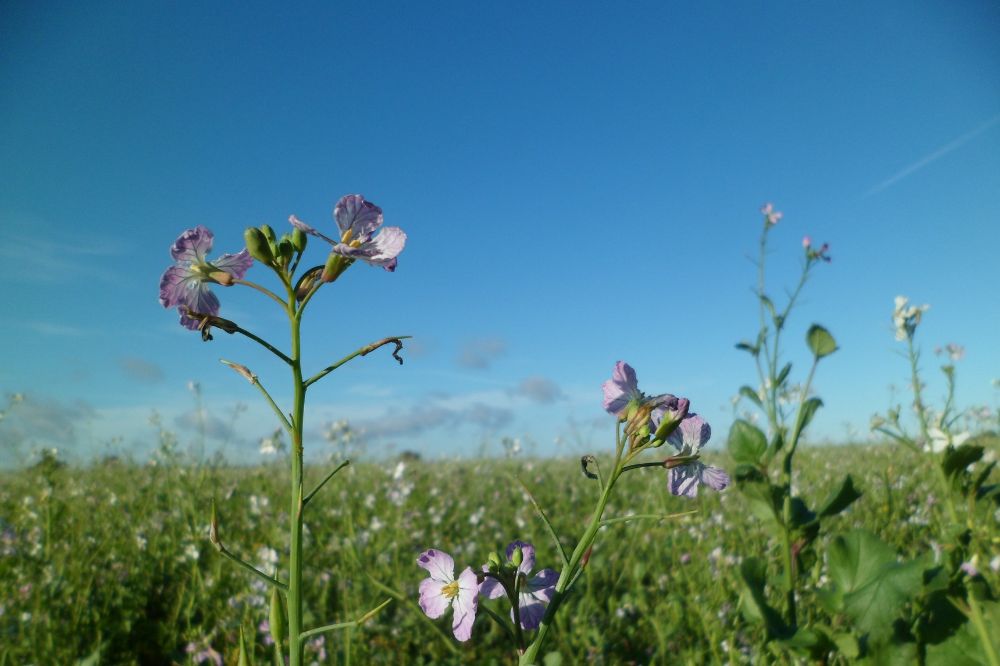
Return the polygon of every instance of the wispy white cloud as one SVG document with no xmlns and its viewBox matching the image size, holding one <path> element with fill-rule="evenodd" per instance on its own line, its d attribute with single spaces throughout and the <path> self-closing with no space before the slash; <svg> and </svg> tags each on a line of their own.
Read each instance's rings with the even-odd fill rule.
<svg viewBox="0 0 1000 666">
<path fill-rule="evenodd" d="M 889 178 L 872 187 L 864 196 L 868 197 L 883 191 L 910 175 L 957 149 L 976 137 L 982 134 L 1000 122 L 1000 114 L 997 114 L 976 128 L 947 143 L 897 172 Z"/>
<path fill-rule="evenodd" d="M 508 346 L 506 340 L 498 337 L 472 339 L 467 342 L 460 351 L 456 361 L 462 367 L 476 369 L 488 369 L 494 361 L 505 354 Z"/>
<path fill-rule="evenodd" d="M 84 277 L 109 282 L 119 280 L 120 276 L 107 266 L 103 260 L 125 254 L 127 249 L 120 243 L 103 240 L 99 244 L 85 239 L 56 242 L 29 231 L 42 225 L 19 224 L 5 215 L 0 221 L 4 227 L 16 232 L 22 231 L 16 244 L 7 243 L 0 246 L 0 274 L 6 279 L 50 284 L 77 281 Z"/>
<path fill-rule="evenodd" d="M 80 327 L 52 322 L 38 321 L 24 321 L 23 325 L 36 333 L 47 336 L 68 337 L 77 337 L 87 335 L 89 331 Z"/>
</svg>

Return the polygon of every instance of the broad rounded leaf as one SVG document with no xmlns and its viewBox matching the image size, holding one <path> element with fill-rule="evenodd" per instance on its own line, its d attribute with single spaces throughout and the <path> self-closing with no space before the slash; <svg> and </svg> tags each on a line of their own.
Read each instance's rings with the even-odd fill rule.
<svg viewBox="0 0 1000 666">
<path fill-rule="evenodd" d="M 813 324 L 809 329 L 806 337 L 807 343 L 810 349 L 817 358 L 822 358 L 831 354 L 838 349 L 834 339 L 827 329 L 817 324 Z"/>
<path fill-rule="evenodd" d="M 767 449 L 767 442 L 764 433 L 756 426 L 745 420 L 735 420 L 730 430 L 728 442 L 728 448 L 734 460 L 738 463 L 757 464 Z"/>
</svg>

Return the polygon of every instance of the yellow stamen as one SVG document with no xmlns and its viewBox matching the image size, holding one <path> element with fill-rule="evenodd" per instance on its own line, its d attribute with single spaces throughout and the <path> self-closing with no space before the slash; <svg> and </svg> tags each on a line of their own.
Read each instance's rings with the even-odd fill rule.
<svg viewBox="0 0 1000 666">
<path fill-rule="evenodd" d="M 351 242 L 352 234 L 352 230 L 350 228 L 343 232 L 341 239 L 341 243 L 348 244 Z"/>
<path fill-rule="evenodd" d="M 456 580 L 442 586 L 441 593 L 445 598 L 450 600 L 456 596 L 459 592 L 459 582 Z"/>
</svg>

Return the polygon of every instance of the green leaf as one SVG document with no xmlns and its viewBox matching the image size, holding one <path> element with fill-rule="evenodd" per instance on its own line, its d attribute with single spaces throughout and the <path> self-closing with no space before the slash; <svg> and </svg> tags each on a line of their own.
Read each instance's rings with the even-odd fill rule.
<svg viewBox="0 0 1000 666">
<path fill-rule="evenodd" d="M 748 399 L 762 409 L 764 408 L 761 400 L 756 391 L 747 385 L 745 385 L 740 387 L 739 394 Z"/>
<path fill-rule="evenodd" d="M 895 551 L 876 536 L 864 530 L 856 530 L 833 540 L 828 552 L 829 575 L 831 579 L 843 593 L 843 609 L 860 631 L 870 633 L 873 639 L 886 638 L 893 630 L 893 622 L 900 614 L 905 604 L 921 591 L 925 561 L 920 559 L 902 563 L 897 562 Z"/>
<path fill-rule="evenodd" d="M 735 345 L 735 348 L 741 350 L 746 351 L 752 355 L 756 357 L 759 353 L 759 347 L 754 345 L 747 341 L 741 341 Z"/>
<path fill-rule="evenodd" d="M 951 477 L 964 470 L 970 465 L 982 458 L 984 451 L 984 447 L 966 443 L 956 448 L 947 450 L 942 465 L 944 471 L 947 477 Z"/>
<path fill-rule="evenodd" d="M 810 657 L 814 659 L 819 659 L 831 651 L 834 645 L 826 633 L 804 627 L 799 629 L 789 638 L 779 641 L 780 644 L 801 657 Z"/>
<path fill-rule="evenodd" d="M 819 512 L 819 517 L 825 517 L 837 515 L 847 508 L 851 504 L 862 496 L 861 492 L 855 489 L 852 478 L 849 474 L 842 483 L 839 489 L 826 499 Z"/>
<path fill-rule="evenodd" d="M 833 636 L 833 640 L 837 648 L 842 655 L 849 659 L 857 659 L 860 655 L 860 645 L 857 637 L 850 633 L 838 633 Z"/>
<path fill-rule="evenodd" d="M 778 612 L 767 603 L 765 591 L 766 569 L 764 562 L 760 559 L 751 557 L 744 560 L 740 566 L 740 572 L 744 585 L 744 589 L 742 609 L 747 620 L 752 622 L 763 623 L 767 629 L 769 637 L 778 638 L 790 638 L 790 632 Z"/>
<path fill-rule="evenodd" d="M 757 464 L 767 449 L 766 437 L 760 429 L 745 420 L 739 419 L 734 422 L 730 430 L 728 442 L 728 449 L 734 460 L 738 463 Z"/>
<path fill-rule="evenodd" d="M 85 658 L 77 660 L 76 666 L 99 666 L 101 662 L 101 658 L 102 644 L 98 644 L 95 650 Z"/>
<path fill-rule="evenodd" d="M 775 385 L 779 387 L 784 383 L 788 376 L 792 368 L 792 363 L 787 363 L 778 374 L 775 381 Z"/>
<path fill-rule="evenodd" d="M 827 329 L 817 324 L 813 324 L 809 329 L 806 336 L 807 343 L 810 349 L 817 359 L 827 356 L 835 352 L 838 348 L 834 339 Z"/>
<path fill-rule="evenodd" d="M 792 448 L 796 446 L 801 435 L 813 418 L 816 412 L 823 404 L 820 398 L 814 397 L 806 400 L 801 404 L 799 409 L 795 427 L 791 441 Z"/>
<path fill-rule="evenodd" d="M 561 653 L 552 651 L 546 654 L 543 659 L 543 666 L 561 666 L 563 661 Z"/>
</svg>

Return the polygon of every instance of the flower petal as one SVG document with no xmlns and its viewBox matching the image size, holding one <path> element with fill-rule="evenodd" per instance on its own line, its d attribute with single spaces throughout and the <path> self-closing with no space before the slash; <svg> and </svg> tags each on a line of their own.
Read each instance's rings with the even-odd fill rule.
<svg viewBox="0 0 1000 666">
<path fill-rule="evenodd" d="M 673 495 L 693 498 L 697 497 L 700 478 L 698 467 L 701 463 L 695 462 L 673 468 L 669 470 L 668 483 L 669 490 Z"/>
<path fill-rule="evenodd" d="M 448 583 L 454 581 L 454 561 L 452 557 L 446 553 L 433 549 L 428 549 L 419 555 L 417 559 L 417 564 L 429 572 L 431 578 L 443 583 Z"/>
<path fill-rule="evenodd" d="M 530 574 L 535 562 L 535 548 L 531 543 L 515 540 L 509 544 L 506 550 L 506 556 L 508 561 L 511 559 L 516 548 L 520 546 L 523 556 L 522 562 L 517 569 L 526 575 Z"/>
<path fill-rule="evenodd" d="M 551 600 L 555 590 L 555 585 L 558 580 L 558 573 L 551 569 L 543 569 L 528 581 L 528 588 L 529 592 L 534 598 L 547 603 Z"/>
<path fill-rule="evenodd" d="M 352 237 L 366 242 L 377 228 L 382 225 L 383 219 L 382 210 L 374 204 L 366 200 L 360 195 L 346 195 L 337 202 L 334 209 L 334 217 L 341 232 L 352 231 Z"/>
<path fill-rule="evenodd" d="M 183 296 L 187 288 L 185 282 L 190 277 L 190 272 L 186 267 L 176 264 L 166 269 L 161 277 L 159 301 L 164 308 L 176 307 L 183 300 Z"/>
<path fill-rule="evenodd" d="M 440 581 L 431 578 L 427 578 L 420 582 L 419 590 L 420 594 L 419 604 L 424 613 L 431 619 L 436 619 L 442 616 L 449 605 L 449 601 L 445 596 L 442 591 L 444 584 Z"/>
<path fill-rule="evenodd" d="M 498 580 L 490 576 L 486 576 L 483 581 L 479 586 L 479 594 L 486 597 L 488 599 L 494 599 L 502 597 L 505 593 L 503 587 Z M 488 565 L 483 565 L 483 571 L 484 573 L 488 571 Z"/>
<path fill-rule="evenodd" d="M 338 254 L 355 259 L 360 259 L 374 266 L 380 266 L 391 272 L 395 270 L 397 263 L 397 256 L 405 245 L 406 235 L 399 227 L 386 227 L 376 237 L 356 247 L 342 243 L 336 244 L 332 250 Z"/>
<path fill-rule="evenodd" d="M 524 630 L 532 630 L 537 629 L 545 613 L 546 608 L 546 604 L 532 597 L 532 595 L 521 593 L 519 603 L 519 612 L 521 625 Z M 513 619 L 513 609 L 512 611 L 512 621 Z"/>
<path fill-rule="evenodd" d="M 170 250 L 172 258 L 179 263 L 203 263 L 212 247 L 214 236 L 212 232 L 201 224 L 191 229 L 185 230 L 175 241 Z"/>
<path fill-rule="evenodd" d="M 728 474 L 720 468 L 712 466 L 706 466 L 701 471 L 701 482 L 716 491 L 723 491 L 730 483 L 730 478 Z"/>
<path fill-rule="evenodd" d="M 471 567 L 467 567 L 459 576 L 460 585 L 458 594 L 452 600 L 453 616 L 453 632 L 457 640 L 464 642 L 470 638 L 478 605 L 478 585 L 477 578 Z"/>
<path fill-rule="evenodd" d="M 682 455 L 695 455 L 709 440 L 711 436 L 711 429 L 708 423 L 701 417 L 695 413 L 689 413 L 668 437 L 668 442 L 674 446 Z"/>
<path fill-rule="evenodd" d="M 329 243 L 336 246 L 339 242 L 332 239 L 323 234 L 310 225 L 307 224 L 298 219 L 294 214 L 289 217 L 289 222 L 295 227 L 307 234 L 321 238 Z"/>
<path fill-rule="evenodd" d="M 250 255 L 248 250 L 245 249 L 235 254 L 229 253 L 223 255 L 211 263 L 216 267 L 230 274 L 236 279 L 242 279 L 253 263 L 253 259 Z"/>
<path fill-rule="evenodd" d="M 636 374 L 633 368 L 623 361 L 617 361 L 611 379 L 603 383 L 602 388 L 604 396 L 603 404 L 604 409 L 613 415 L 618 416 L 632 398 L 639 395 Z"/>
</svg>

